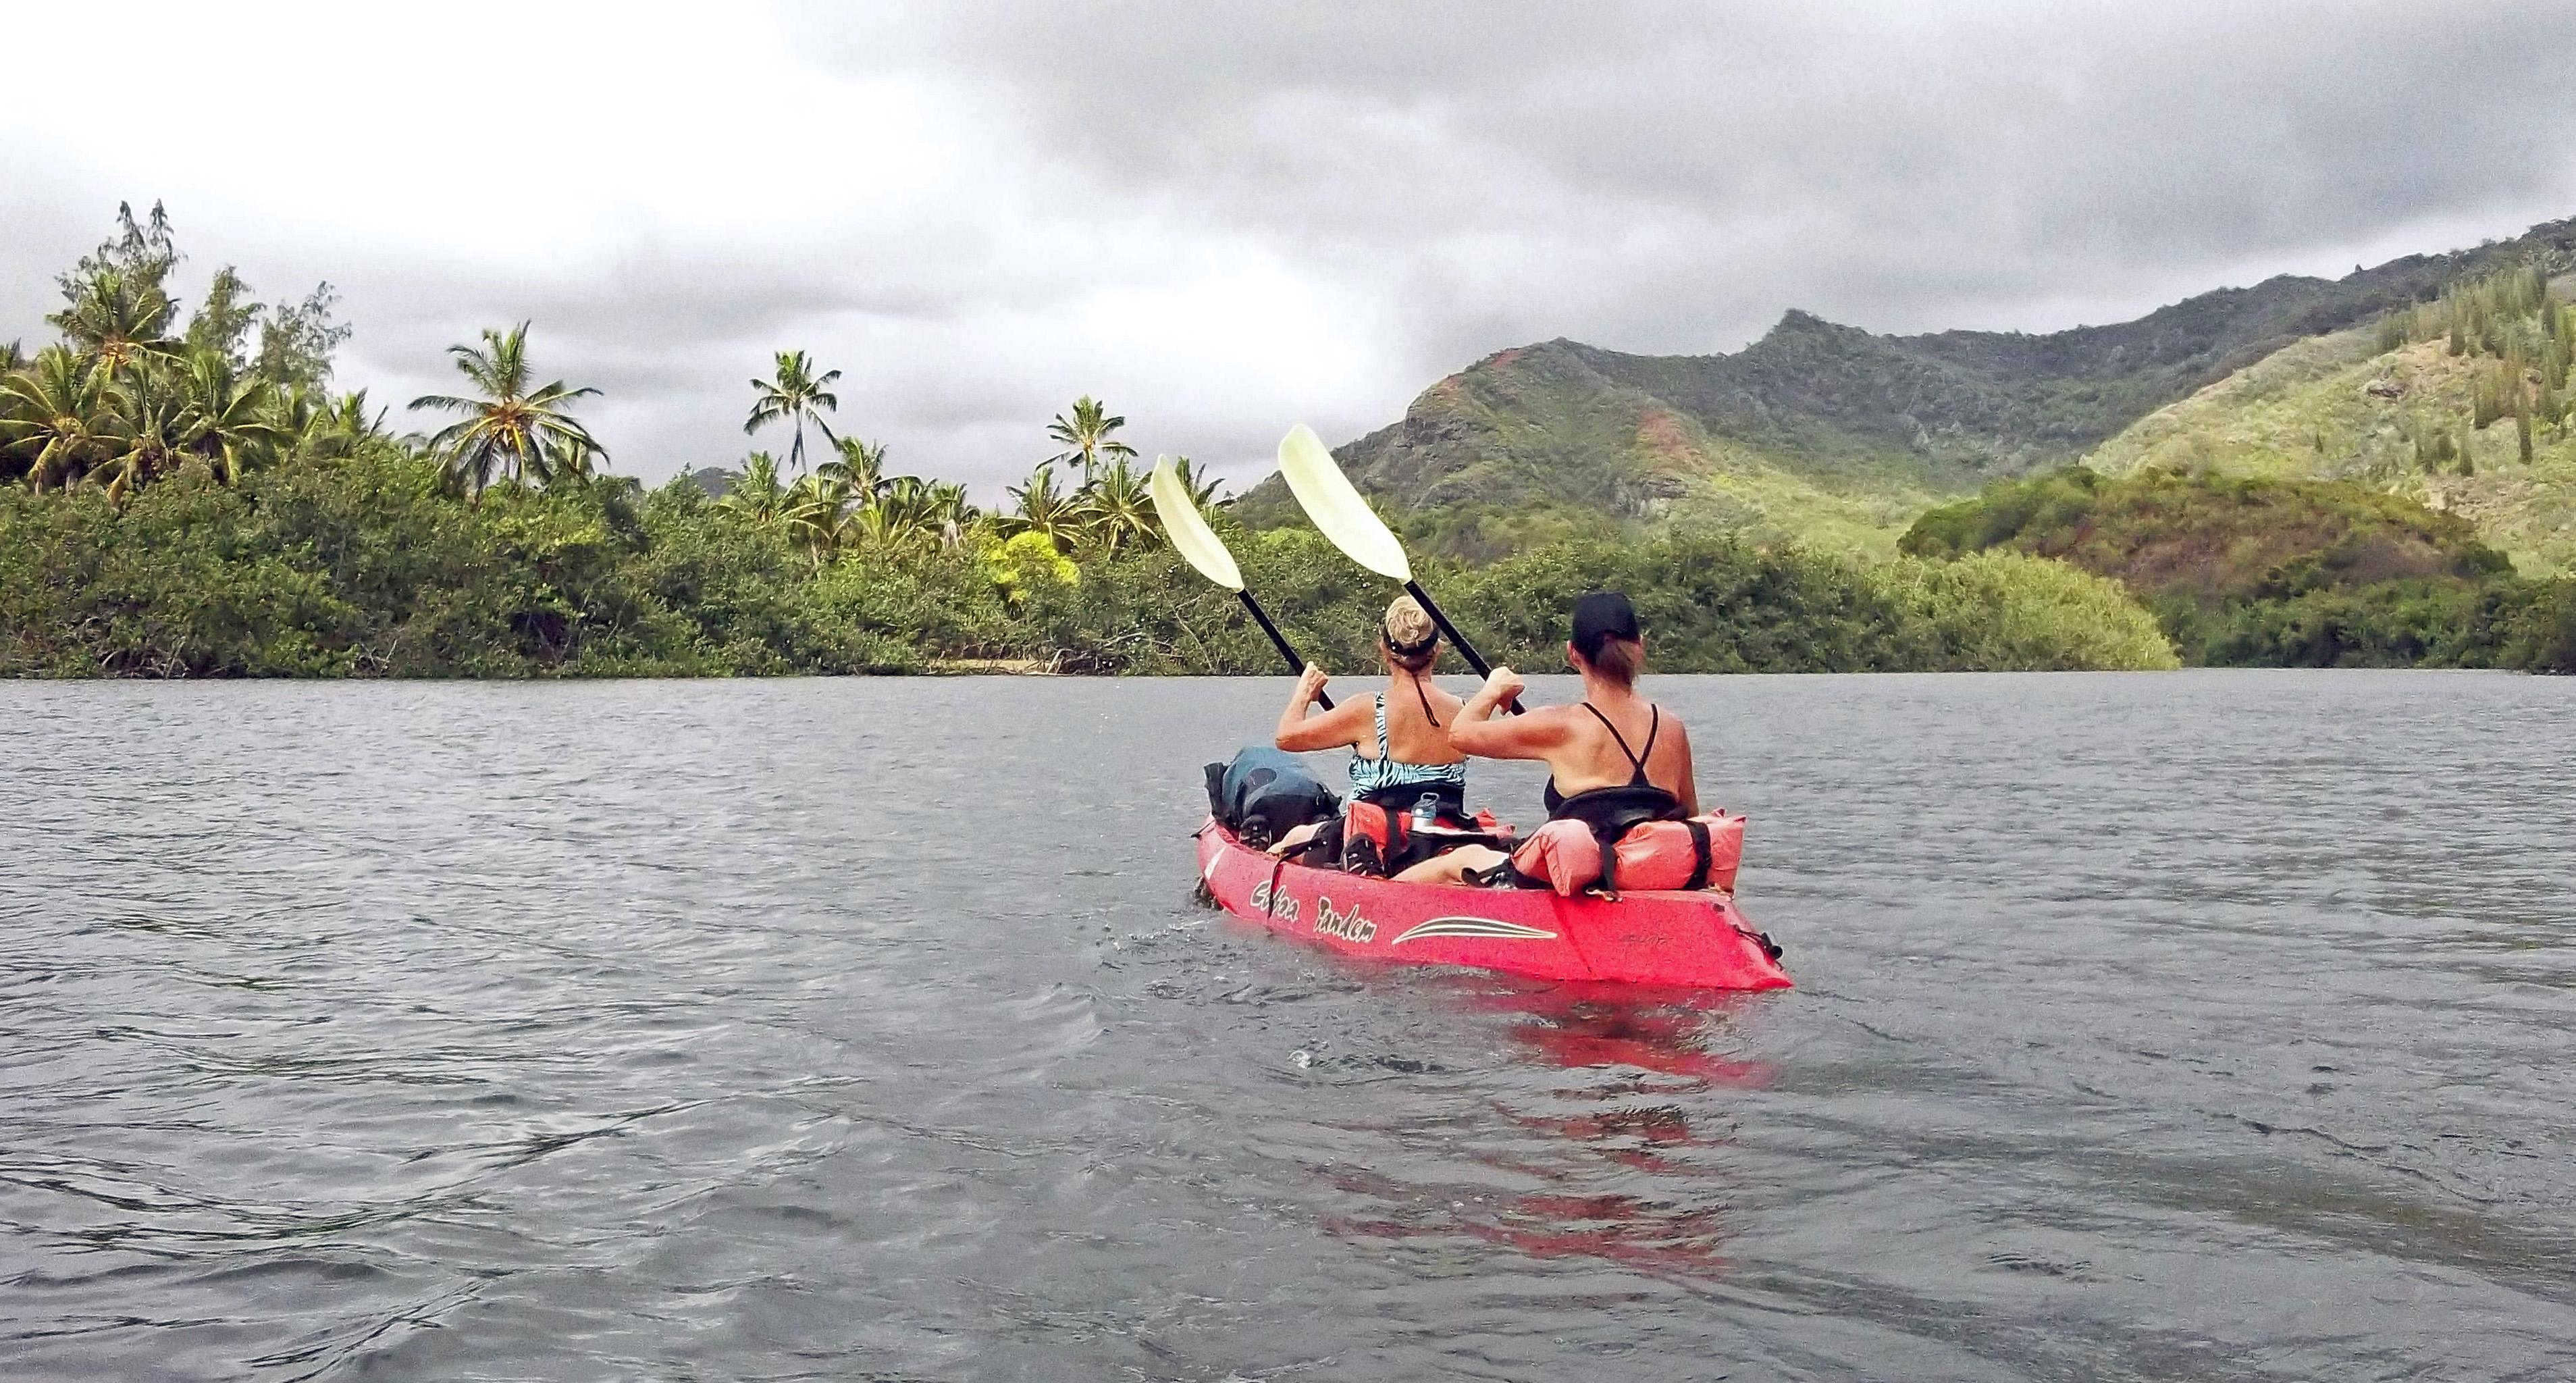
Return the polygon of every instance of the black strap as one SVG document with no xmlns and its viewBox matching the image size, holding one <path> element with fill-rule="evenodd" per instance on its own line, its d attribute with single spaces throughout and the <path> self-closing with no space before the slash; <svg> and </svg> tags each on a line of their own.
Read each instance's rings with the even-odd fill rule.
<svg viewBox="0 0 2576 1383">
<path fill-rule="evenodd" d="M 1287 851 L 1281 856 L 1282 860 L 1306 864 L 1319 853 L 1332 855 L 1332 863 L 1329 867 L 1337 867 L 1344 837 L 1344 819 L 1337 813 L 1333 818 L 1321 825 L 1315 834 L 1304 843 Z"/>
<path fill-rule="evenodd" d="M 1623 754 L 1631 762 L 1633 771 L 1629 786 L 1651 786 L 1645 765 L 1646 756 L 1651 754 L 1656 736 L 1659 732 L 1660 709 L 1650 703 L 1650 726 L 1643 755 L 1632 750 L 1624 737 L 1606 715 L 1588 701 L 1583 701 L 1580 705 L 1594 716 L 1614 738 Z"/>
<path fill-rule="evenodd" d="M 1689 818 L 1684 822 L 1691 836 L 1694 854 L 1694 870 L 1683 887 L 1687 890 L 1698 890 L 1706 887 L 1713 864 L 1711 834 L 1707 824 L 1698 818 Z"/>
<path fill-rule="evenodd" d="M 1427 720 L 1433 728 L 1441 728 L 1429 704 L 1422 680 L 1418 675 L 1411 678 L 1417 691 L 1417 695 Z"/>
</svg>

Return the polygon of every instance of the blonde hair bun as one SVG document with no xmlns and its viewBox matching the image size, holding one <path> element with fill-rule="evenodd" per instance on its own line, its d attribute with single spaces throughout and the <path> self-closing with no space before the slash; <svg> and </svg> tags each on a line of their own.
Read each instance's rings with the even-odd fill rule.
<svg viewBox="0 0 2576 1383">
<path fill-rule="evenodd" d="M 1382 624 L 1383 632 L 1390 647 L 1398 651 L 1418 651 L 1437 637 L 1436 626 L 1422 606 L 1411 595 L 1400 595 L 1388 606 Z"/>
</svg>

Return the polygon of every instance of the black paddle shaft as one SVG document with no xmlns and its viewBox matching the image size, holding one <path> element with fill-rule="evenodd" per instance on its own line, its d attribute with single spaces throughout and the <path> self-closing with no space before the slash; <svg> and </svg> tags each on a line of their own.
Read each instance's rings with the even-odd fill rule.
<svg viewBox="0 0 2576 1383">
<path fill-rule="evenodd" d="M 1248 590 L 1238 589 L 1237 594 L 1243 605 L 1266 634 L 1294 673 L 1302 676 L 1306 663 L 1298 655 L 1257 601 Z M 1328 694 L 1319 690 L 1315 701 L 1327 713 L 1335 708 Z"/>
<path fill-rule="evenodd" d="M 1435 601 L 1416 581 L 1407 580 L 1404 588 L 1423 608 L 1438 628 L 1453 644 L 1479 677 L 1490 676 L 1491 666 L 1451 623 Z M 1516 697 L 1509 704 L 1509 712 L 1516 715 L 1524 713 Z"/>
</svg>

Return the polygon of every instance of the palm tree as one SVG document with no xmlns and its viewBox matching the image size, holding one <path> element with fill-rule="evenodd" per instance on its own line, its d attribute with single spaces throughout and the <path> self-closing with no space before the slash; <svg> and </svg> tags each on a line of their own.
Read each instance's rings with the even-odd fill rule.
<svg viewBox="0 0 2576 1383">
<path fill-rule="evenodd" d="M 783 517 L 787 492 L 774 459 L 767 452 L 754 452 L 748 457 L 741 473 L 733 478 L 717 506 L 742 514 L 756 524 L 766 525 Z"/>
<path fill-rule="evenodd" d="M 792 419 L 796 429 L 790 457 L 791 469 L 803 472 L 804 426 L 810 418 L 827 440 L 837 443 L 822 413 L 837 409 L 837 396 L 828 389 L 842 374 L 837 369 L 816 375 L 807 351 L 775 352 L 775 381 L 751 380 L 757 398 L 743 428 L 746 435 L 754 434 L 761 428 L 780 419 Z"/>
<path fill-rule="evenodd" d="M 173 302 L 155 278 L 110 267 L 96 270 L 80 283 L 69 306 L 47 318 L 67 340 L 92 354 L 111 372 L 127 369 L 145 358 L 171 354 L 177 345 L 167 334 L 175 311 Z"/>
<path fill-rule="evenodd" d="M 190 406 L 183 381 L 164 364 L 131 362 L 120 380 L 109 388 L 109 398 L 116 417 L 114 431 L 97 464 L 84 478 L 104 484 L 110 504 L 120 504 L 135 490 L 175 468 L 188 454 L 183 441 Z"/>
<path fill-rule="evenodd" d="M 564 406 L 572 400 L 598 394 L 596 388 L 571 388 L 559 380 L 531 389 L 526 356 L 527 321 L 505 333 L 485 328 L 483 349 L 460 344 L 448 348 L 458 370 L 471 382 L 480 397 L 426 395 L 411 401 L 410 410 L 430 408 L 464 415 L 428 440 L 451 481 L 477 500 L 497 475 L 545 484 L 558 476 L 587 477 L 594 460 L 606 460 L 605 451 Z"/>
<path fill-rule="evenodd" d="M 9 415 L 0 425 L 8 433 L 7 452 L 24 464 L 32 485 L 38 490 L 70 484 L 107 455 L 119 432 L 108 385 L 108 372 L 64 346 L 44 348 L 27 368 L 0 377 L 0 401 Z"/>
<path fill-rule="evenodd" d="M 332 402 L 325 418 L 335 430 L 354 438 L 383 435 L 386 409 L 380 409 L 372 421 L 367 417 L 368 391 L 362 388 L 344 393 Z"/>
<path fill-rule="evenodd" d="M 1157 531 L 1146 475 L 1135 471 L 1124 457 L 1102 470 L 1080 493 L 1077 509 L 1088 536 L 1105 554 L 1114 555 L 1125 545 L 1150 541 Z"/>
<path fill-rule="evenodd" d="M 1087 395 L 1076 400 L 1069 415 L 1057 414 L 1047 429 L 1049 437 L 1067 449 L 1050 459 L 1056 462 L 1079 463 L 1086 484 L 1093 478 L 1103 459 L 1133 459 L 1137 454 L 1134 448 L 1114 439 L 1114 433 L 1126 424 L 1125 417 L 1107 415 L 1103 404 Z"/>
<path fill-rule="evenodd" d="M 1174 471 L 1196 506 L 1203 511 L 1209 511 L 1221 504 L 1217 497 L 1223 485 L 1223 481 L 1200 470 L 1188 456 L 1174 457 Z"/>
<path fill-rule="evenodd" d="M 883 494 L 855 515 L 856 532 L 872 547 L 900 550 L 924 548 L 941 537 L 942 528 L 937 488 L 918 477 L 908 475 L 892 478 Z"/>
<path fill-rule="evenodd" d="M 1038 463 L 1024 484 L 1007 490 L 1016 507 L 1002 522 L 1010 532 L 1038 532 L 1061 550 L 1079 531 L 1080 517 L 1071 501 L 1056 488 L 1052 461 Z"/>
<path fill-rule="evenodd" d="M 966 487 L 961 483 L 941 482 L 930 486 L 930 512 L 939 525 L 942 545 L 953 549 L 962 543 L 965 529 L 976 521 L 979 512 L 967 501 Z"/>
<path fill-rule="evenodd" d="M 847 480 L 840 477 L 817 475 L 800 478 L 787 492 L 782 502 L 782 515 L 791 539 L 805 548 L 817 567 L 849 538 L 852 521 L 851 490 Z"/>
<path fill-rule="evenodd" d="M 236 484 L 247 462 L 267 457 L 291 436 L 276 423 L 271 386 L 261 379 L 241 380 L 227 356 L 203 350 L 190 359 L 185 379 L 186 409 L 182 422 L 182 444 L 192 453 L 205 459 L 224 483 Z"/>
<path fill-rule="evenodd" d="M 4 345 L 0 345 L 0 374 L 13 373 L 26 367 L 27 359 L 24 353 L 22 340 L 14 339 Z"/>
<path fill-rule="evenodd" d="M 836 459 L 817 465 L 816 474 L 836 478 L 846 483 L 852 495 L 862 505 L 872 502 L 887 486 L 883 467 L 888 453 L 884 443 L 871 444 L 855 437 L 839 437 L 834 439 Z"/>
<path fill-rule="evenodd" d="M 369 419 L 367 391 L 360 389 L 329 400 L 318 389 L 299 383 L 280 386 L 261 381 L 269 400 L 268 421 L 277 438 L 277 446 L 305 459 L 340 459 L 354 454 L 360 442 L 384 435 L 384 411 Z"/>
</svg>

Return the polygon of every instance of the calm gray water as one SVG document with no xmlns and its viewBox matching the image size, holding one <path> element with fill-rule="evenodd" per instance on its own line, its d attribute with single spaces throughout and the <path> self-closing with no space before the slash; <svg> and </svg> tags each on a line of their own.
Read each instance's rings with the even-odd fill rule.
<svg viewBox="0 0 2576 1383">
<path fill-rule="evenodd" d="M 2576 1377 L 2576 681 L 2438 674 L 2184 674 L 2135 676 L 1664 679 L 1652 690 L 1693 720 L 1705 793 L 1754 817 L 1741 898 L 1787 949 L 1796 991 L 1699 1003 L 1573 992 L 1475 974 L 1362 970 L 1198 910 L 1187 899 L 1200 763 L 1268 725 L 1285 682 L 823 681 L 577 685 L 0 685 L 0 1373 L 10 1377 L 726 1379 L 2528 1379 Z M 1495 771 L 1476 795 L 1525 808 L 1533 779 Z"/>
</svg>

